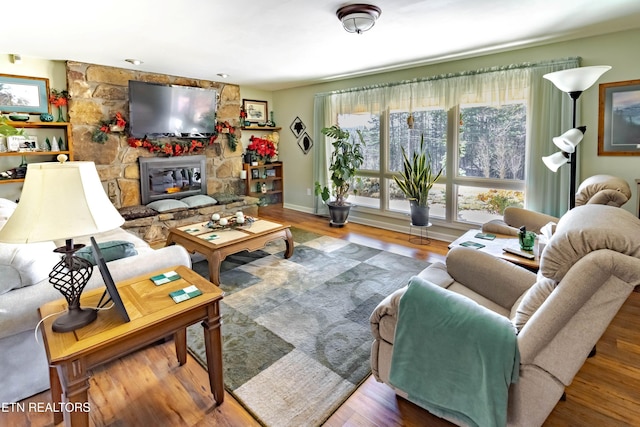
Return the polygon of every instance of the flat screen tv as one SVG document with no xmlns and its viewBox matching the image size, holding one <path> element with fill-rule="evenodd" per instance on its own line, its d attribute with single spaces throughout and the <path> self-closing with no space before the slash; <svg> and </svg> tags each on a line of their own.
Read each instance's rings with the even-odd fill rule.
<svg viewBox="0 0 640 427">
<path fill-rule="evenodd" d="M 214 132 L 217 95 L 217 90 L 175 85 L 166 85 L 136 81 L 129 81 L 129 101 L 130 135 L 137 138 L 152 137 L 167 137 L 206 138 Z"/>
</svg>

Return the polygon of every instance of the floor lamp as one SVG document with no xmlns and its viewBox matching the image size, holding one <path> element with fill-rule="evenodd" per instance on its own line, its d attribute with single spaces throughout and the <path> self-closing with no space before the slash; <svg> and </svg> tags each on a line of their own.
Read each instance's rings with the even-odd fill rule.
<svg viewBox="0 0 640 427">
<path fill-rule="evenodd" d="M 554 143 L 561 151 L 542 158 L 543 161 L 549 169 L 555 172 L 565 163 L 569 163 L 571 167 L 570 174 L 569 205 L 569 209 L 575 208 L 575 200 L 577 165 L 577 146 L 582 139 L 586 130 L 586 126 L 576 127 L 576 113 L 577 101 L 581 94 L 590 87 L 607 71 L 612 68 L 609 66 L 589 66 L 563 70 L 546 74 L 543 77 L 551 81 L 559 90 L 568 93 L 572 101 L 572 128 L 558 137 L 552 138 Z"/>
<path fill-rule="evenodd" d="M 64 332 L 72 331 L 93 322 L 97 316 L 96 309 L 80 308 L 80 296 L 92 273 L 93 264 L 73 254 L 85 245 L 73 243 L 73 238 L 90 235 L 114 229 L 123 224 L 124 220 L 107 197 L 93 162 L 66 162 L 67 155 L 58 155 L 58 162 L 36 163 L 29 164 L 19 203 L 14 212 L 0 231 L 0 242 L 16 244 L 61 240 L 65 241 L 65 245 L 54 250 L 62 255 L 60 262 L 55 265 L 49 275 L 49 280 L 53 287 L 62 293 L 68 304 L 68 311 L 53 322 L 53 331 Z"/>
</svg>

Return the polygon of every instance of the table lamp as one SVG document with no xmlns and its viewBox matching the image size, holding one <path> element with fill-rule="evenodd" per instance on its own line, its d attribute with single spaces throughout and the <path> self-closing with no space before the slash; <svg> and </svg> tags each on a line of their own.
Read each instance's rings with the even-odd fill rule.
<svg viewBox="0 0 640 427">
<path fill-rule="evenodd" d="M 80 296 L 93 271 L 93 264 L 73 254 L 85 245 L 73 243 L 73 238 L 90 235 L 114 229 L 123 224 L 124 220 L 107 197 L 93 162 L 66 162 L 68 156 L 58 155 L 58 162 L 36 163 L 29 164 L 20 199 L 15 211 L 0 231 L 0 242 L 18 244 L 48 241 L 65 240 L 66 244 L 54 250 L 64 255 L 49 274 L 49 280 L 53 287 L 61 292 L 69 304 L 68 312 L 55 320 L 53 330 L 57 332 L 73 331 L 90 323 L 96 319 L 98 312 L 94 309 L 84 309 L 80 307 Z"/>
</svg>

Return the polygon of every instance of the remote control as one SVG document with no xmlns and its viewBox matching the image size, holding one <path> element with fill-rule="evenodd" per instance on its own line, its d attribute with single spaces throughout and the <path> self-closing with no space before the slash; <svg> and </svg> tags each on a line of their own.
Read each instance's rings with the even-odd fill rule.
<svg viewBox="0 0 640 427">
<path fill-rule="evenodd" d="M 519 256 L 532 260 L 536 258 L 535 257 L 532 253 L 525 252 L 518 249 L 507 247 L 503 247 L 503 251 Z"/>
</svg>

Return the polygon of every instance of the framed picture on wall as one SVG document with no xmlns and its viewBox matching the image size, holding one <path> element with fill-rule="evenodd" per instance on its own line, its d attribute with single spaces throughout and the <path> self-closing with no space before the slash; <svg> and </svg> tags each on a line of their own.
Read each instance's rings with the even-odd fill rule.
<svg viewBox="0 0 640 427">
<path fill-rule="evenodd" d="M 45 78 L 18 76 L 14 75 L 0 74 L 0 111 L 7 112 L 34 114 L 50 113 L 48 98 L 49 96 L 49 80 Z"/>
<path fill-rule="evenodd" d="M 267 101 L 253 100 L 247 99 L 243 99 L 243 108 L 246 114 L 246 120 L 252 123 L 266 123 L 268 120 L 268 112 Z"/>
<path fill-rule="evenodd" d="M 598 139 L 598 156 L 640 156 L 640 80 L 630 80 L 621 82 L 605 83 L 599 85 L 599 116 Z"/>
</svg>

